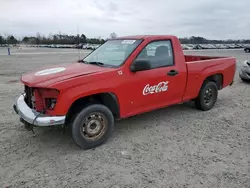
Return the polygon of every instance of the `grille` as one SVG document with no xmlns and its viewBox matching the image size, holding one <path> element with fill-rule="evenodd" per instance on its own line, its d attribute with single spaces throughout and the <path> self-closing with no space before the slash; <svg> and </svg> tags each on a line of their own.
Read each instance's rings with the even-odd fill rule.
<svg viewBox="0 0 250 188">
<path fill-rule="evenodd" d="M 26 93 L 25 100 L 26 104 L 31 108 L 33 108 L 32 101 L 32 95 L 33 89 L 32 88 L 25 85 L 25 95 Z"/>
</svg>

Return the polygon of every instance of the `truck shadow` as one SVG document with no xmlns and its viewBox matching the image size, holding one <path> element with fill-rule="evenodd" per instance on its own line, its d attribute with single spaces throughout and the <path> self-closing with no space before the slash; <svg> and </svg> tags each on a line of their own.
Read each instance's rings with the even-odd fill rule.
<svg viewBox="0 0 250 188">
<path fill-rule="evenodd" d="M 20 127 L 20 130 L 23 132 L 22 135 L 25 134 L 25 139 L 27 143 L 36 149 L 38 148 L 45 152 L 51 152 L 52 150 L 63 151 L 77 151 L 82 150 L 75 145 L 71 137 L 70 131 L 68 127 L 64 130 L 58 126 L 54 127 L 34 127 L 35 134 L 32 133 L 32 131 L 25 131 L 24 127 Z M 194 107 L 192 103 L 185 103 L 183 104 L 177 105 L 165 108 L 160 109 L 125 119 L 116 121 L 115 124 L 115 128 L 114 132 L 112 136 L 109 140 L 108 143 L 112 142 L 113 138 L 119 135 L 128 134 L 135 129 L 144 129 L 146 125 L 153 125 L 157 119 L 163 119 L 166 115 L 173 118 L 185 112 L 191 114 L 197 111 Z M 128 131 L 128 124 L 132 128 Z"/>
<path fill-rule="evenodd" d="M 129 125 L 131 129 L 132 132 L 134 128 L 135 129 L 142 129 L 152 125 L 157 125 L 159 121 L 164 121 L 167 119 L 175 118 L 183 114 L 188 115 L 199 112 L 195 107 L 192 101 L 187 103 L 185 103 L 171 106 L 159 109 L 141 114 L 117 121 L 116 124 L 115 129 L 116 127 L 115 133 L 118 132 L 126 132 L 128 128 Z"/>
<path fill-rule="evenodd" d="M 56 149 L 58 151 L 62 150 L 73 151 L 78 149 L 78 148 L 74 143 L 71 137 L 70 132 L 67 128 L 64 130 L 60 127 L 58 126 L 54 126 L 56 127 L 34 127 L 34 130 L 35 134 L 33 134 L 31 130 L 25 133 L 28 134 L 28 138 L 29 142 L 31 145 L 36 144 L 36 149 L 37 147 L 44 151 L 47 150 L 46 152 L 49 152 Z M 24 128 L 21 129 L 25 130 Z"/>
<path fill-rule="evenodd" d="M 173 130 L 179 131 L 177 130 L 186 126 L 191 126 L 187 123 L 178 123 L 181 122 L 185 122 L 185 119 L 190 120 L 191 124 L 196 119 L 207 121 L 205 114 L 210 113 L 208 120 L 212 113 L 215 117 L 219 111 L 225 107 L 225 103 L 227 103 L 228 99 L 218 98 L 216 103 L 213 109 L 206 111 L 199 110 L 195 107 L 194 102 L 189 102 L 181 104 L 171 106 L 145 113 L 125 119 L 116 122 L 115 130 L 113 137 L 119 137 L 125 135 L 132 134 L 136 131 L 141 131 L 144 129 L 153 128 L 153 129 L 157 126 L 168 126 L 173 128 Z M 182 121 L 178 120 L 182 119 Z"/>
<path fill-rule="evenodd" d="M 115 128 L 114 132 L 110 138 L 105 145 L 105 147 L 109 147 L 109 144 L 113 144 L 116 139 L 121 139 L 118 137 L 123 137 L 126 135 L 131 134 L 135 131 L 142 131 L 149 127 L 154 128 L 160 122 L 174 122 L 176 118 L 181 118 L 181 116 L 185 116 L 185 118 L 192 118 L 196 114 L 201 114 L 197 116 L 202 117 L 204 112 L 196 109 L 192 101 L 187 103 L 185 103 L 164 108 L 145 113 L 125 119 L 116 121 L 115 124 Z M 75 145 L 71 137 L 70 133 L 69 128 L 66 128 L 65 131 L 62 131 L 61 127 L 48 127 L 44 128 L 35 128 L 35 137 L 32 132 L 27 132 L 29 138 L 28 141 L 31 145 L 35 145 L 35 149 L 38 149 L 42 152 L 52 152 L 59 151 L 57 152 L 64 151 L 74 153 L 80 152 L 84 151 L 79 148 L 79 147 Z M 216 107 L 220 108 L 223 104 L 222 105 L 219 98 Z M 180 127 L 186 126 L 187 125 L 175 125 Z M 168 126 L 168 123 L 164 123 L 164 126 Z"/>
</svg>

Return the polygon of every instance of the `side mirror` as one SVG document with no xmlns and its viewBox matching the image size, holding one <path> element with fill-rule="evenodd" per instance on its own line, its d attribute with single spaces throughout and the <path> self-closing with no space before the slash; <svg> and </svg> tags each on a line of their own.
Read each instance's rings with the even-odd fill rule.
<svg viewBox="0 0 250 188">
<path fill-rule="evenodd" d="M 131 72 L 135 72 L 139 71 L 148 70 L 151 68 L 149 60 L 141 59 L 137 59 L 139 60 L 135 60 L 132 64 L 130 68 Z"/>
</svg>

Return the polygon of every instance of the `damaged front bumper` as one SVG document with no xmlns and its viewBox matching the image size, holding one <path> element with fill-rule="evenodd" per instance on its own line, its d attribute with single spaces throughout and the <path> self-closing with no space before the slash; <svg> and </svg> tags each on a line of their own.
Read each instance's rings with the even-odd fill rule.
<svg viewBox="0 0 250 188">
<path fill-rule="evenodd" d="M 17 100 L 13 107 L 16 113 L 20 116 L 21 122 L 25 123 L 25 122 L 35 126 L 47 126 L 62 125 L 66 122 L 65 121 L 66 116 L 48 116 L 40 113 L 29 107 L 26 103 L 24 99 L 25 95 L 21 95 Z"/>
</svg>

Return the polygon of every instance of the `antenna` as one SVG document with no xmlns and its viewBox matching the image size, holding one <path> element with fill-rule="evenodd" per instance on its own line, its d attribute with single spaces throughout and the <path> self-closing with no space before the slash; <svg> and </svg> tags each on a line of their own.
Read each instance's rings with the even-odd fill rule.
<svg viewBox="0 0 250 188">
<path fill-rule="evenodd" d="M 80 39 L 79 33 L 78 22 L 77 25 L 77 29 L 78 43 L 78 48 L 77 46 L 78 50 L 78 59 L 79 57 L 78 61 L 80 61 L 80 47 L 79 49 Z"/>
</svg>

